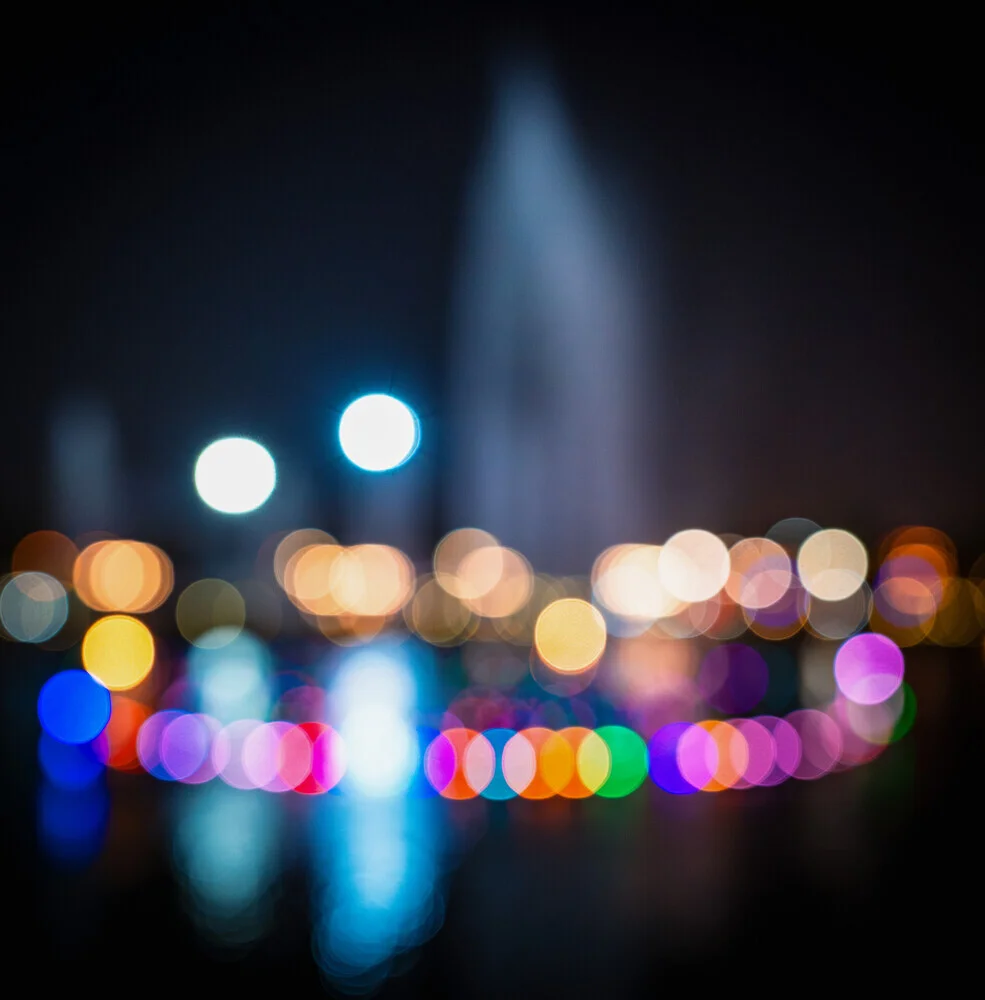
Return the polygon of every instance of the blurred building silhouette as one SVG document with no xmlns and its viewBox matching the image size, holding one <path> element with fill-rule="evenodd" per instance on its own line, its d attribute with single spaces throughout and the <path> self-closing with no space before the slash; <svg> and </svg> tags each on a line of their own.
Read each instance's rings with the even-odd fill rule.
<svg viewBox="0 0 985 1000">
<path fill-rule="evenodd" d="M 454 524 L 481 526 L 528 556 L 539 571 L 583 574 L 601 549 L 617 541 L 642 538 L 648 520 L 644 497 L 643 316 L 641 289 L 635 287 L 628 239 L 611 196 L 582 155 L 548 71 L 532 61 L 510 64 L 499 74 L 490 129 L 469 196 L 455 308 L 451 370 L 454 447 L 451 506 Z"/>
</svg>

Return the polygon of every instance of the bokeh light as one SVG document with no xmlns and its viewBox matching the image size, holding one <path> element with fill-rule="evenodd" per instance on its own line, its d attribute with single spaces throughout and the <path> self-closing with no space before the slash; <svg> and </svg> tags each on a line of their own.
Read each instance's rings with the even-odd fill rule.
<svg viewBox="0 0 985 1000">
<path fill-rule="evenodd" d="M 586 601 L 575 598 L 565 598 L 552 603 L 542 611 L 536 622 L 534 640 L 537 653 L 543 663 L 553 670 L 563 674 L 578 673 L 590 669 L 601 657 L 606 647 L 606 628 L 604 619 L 599 611 Z"/>
<path fill-rule="evenodd" d="M 39 530 L 24 536 L 16 546 L 11 556 L 11 569 L 14 574 L 32 571 L 41 572 L 53 577 L 65 586 L 72 584 L 74 563 L 80 552 L 74 541 L 57 531 Z"/>
<path fill-rule="evenodd" d="M 688 529 L 671 536 L 659 552 L 657 568 L 661 582 L 668 592 L 679 600 L 691 603 L 709 600 L 721 591 L 727 582 L 730 571 L 729 552 L 722 540 L 710 532 L 700 529 Z"/>
<path fill-rule="evenodd" d="M 428 575 L 419 580 L 417 590 L 412 600 L 404 609 L 404 617 L 410 629 L 426 642 L 438 646 L 449 646 L 461 644 L 474 632 L 479 623 L 468 607 L 439 584 L 434 576 Z"/>
<path fill-rule="evenodd" d="M 343 549 L 331 560 L 328 570 L 329 593 L 341 611 L 360 616 L 381 617 L 397 613 L 412 596 L 414 584 L 414 569 L 409 559 L 399 550 L 390 546 L 375 544 L 364 544 Z"/>
<path fill-rule="evenodd" d="M 83 664 L 88 672 L 107 688 L 116 691 L 126 690 L 136 687 L 150 672 L 154 665 L 155 655 L 154 639 L 149 629 L 137 619 L 124 615 L 111 615 L 99 619 L 90 626 L 83 639 L 81 654 Z"/>
<path fill-rule="evenodd" d="M 172 591 L 174 580 L 172 563 L 166 554 L 156 546 L 132 540 L 102 539 L 85 546 L 76 561 L 73 573 L 73 582 L 80 599 L 89 607 L 96 611 L 115 611 L 133 614 L 150 612 L 163 604 Z"/>
<path fill-rule="evenodd" d="M 719 766 L 719 746 L 707 728 L 696 724 L 688 724 L 686 729 L 677 736 L 676 753 L 676 761 L 681 777 L 696 790 L 705 789 L 714 778 Z"/>
<path fill-rule="evenodd" d="M 800 547 L 797 558 L 798 575 L 804 587 L 812 596 L 827 601 L 841 601 L 852 596 L 861 586 L 865 580 L 868 568 L 868 557 L 865 547 L 855 535 L 840 529 L 825 529 L 816 532 L 805 539 Z"/>
<path fill-rule="evenodd" d="M 323 791 L 328 791 L 336 787 L 345 775 L 347 764 L 346 748 L 341 734 L 329 725 L 322 725 L 315 736 L 312 751 L 311 780 Z"/>
<path fill-rule="evenodd" d="M 841 730 L 834 720 L 827 713 L 814 709 L 800 709 L 789 714 L 785 721 L 797 731 L 801 747 L 801 754 L 799 762 L 791 775 L 800 780 L 816 780 L 836 767 L 841 759 L 844 741 Z"/>
<path fill-rule="evenodd" d="M 139 765 L 137 749 L 137 738 L 141 727 L 152 712 L 149 706 L 133 698 L 113 691 L 111 698 L 111 713 L 110 718 L 99 739 L 105 740 L 105 762 L 107 766 L 116 770 L 128 771 L 137 769 Z"/>
<path fill-rule="evenodd" d="M 514 733 L 506 742 L 501 753 L 501 767 L 505 783 L 517 795 L 523 795 L 535 780 L 538 768 L 537 757 L 537 750 L 529 737 L 529 730 Z"/>
<path fill-rule="evenodd" d="M 682 721 L 669 723 L 657 730 L 651 738 L 648 747 L 650 778 L 657 786 L 674 795 L 692 794 L 697 790 L 697 786 L 687 779 L 682 772 L 678 760 L 678 746 L 682 736 L 692 727 L 692 723 Z"/>
<path fill-rule="evenodd" d="M 483 794 L 497 772 L 496 752 L 494 747 L 483 733 L 477 733 L 468 743 L 462 756 L 462 771 L 466 784 L 475 794 Z"/>
<path fill-rule="evenodd" d="M 774 642 L 780 642 L 791 638 L 803 628 L 807 620 L 811 601 L 810 595 L 801 585 L 797 577 L 793 576 L 786 591 L 775 603 L 763 608 L 755 609 L 743 607 L 742 611 L 750 630 L 759 637 Z"/>
<path fill-rule="evenodd" d="M 260 720 L 249 718 L 239 718 L 221 728 L 211 741 L 210 753 L 211 763 L 215 772 L 222 781 L 234 788 L 247 791 L 256 787 L 245 764 L 244 755 L 244 746 L 250 735 L 263 724 Z M 310 752 L 307 768 L 310 772 Z"/>
<path fill-rule="evenodd" d="M 452 727 L 438 734 L 426 750 L 424 760 L 425 773 L 435 790 L 444 798 L 459 801 L 476 797 L 491 781 L 495 771 L 495 754 L 491 744 L 483 735 L 465 727 Z M 475 752 L 469 753 L 475 747 Z"/>
<path fill-rule="evenodd" d="M 800 764 L 802 753 L 802 742 L 798 731 L 788 720 L 774 716 L 757 716 L 754 720 L 770 732 L 773 740 L 774 759 L 772 768 L 758 783 L 763 786 L 777 786 L 794 775 Z"/>
<path fill-rule="evenodd" d="M 284 740 L 288 732 L 294 729 L 294 724 L 283 720 L 277 720 L 272 722 L 261 724 L 248 733 L 242 744 L 241 756 L 244 773 L 253 787 L 269 792 L 280 793 L 291 790 L 305 778 L 304 774 L 296 773 L 301 768 L 295 769 L 284 746 Z"/>
<path fill-rule="evenodd" d="M 616 725 L 603 726 L 596 730 L 597 737 L 603 741 L 608 748 L 611 762 L 608 776 L 596 790 L 596 794 L 604 798 L 621 798 L 636 790 L 646 779 L 649 768 L 647 745 L 640 735 L 627 727 Z"/>
<path fill-rule="evenodd" d="M 506 779 L 503 768 L 503 751 L 511 739 L 516 735 L 514 730 L 505 728 L 495 728 L 484 730 L 483 735 L 493 754 L 494 768 L 489 781 L 482 789 L 480 794 L 485 798 L 495 801 L 502 801 L 516 797 L 517 793 L 509 784 Z"/>
<path fill-rule="evenodd" d="M 475 596 L 463 596 L 463 601 L 475 614 L 486 618 L 499 619 L 514 615 L 524 607 L 532 596 L 534 584 L 534 574 L 527 560 L 519 553 L 512 549 L 487 546 L 472 551 L 465 556 L 459 565 L 459 579 L 467 581 L 492 581 L 490 586 Z"/>
<path fill-rule="evenodd" d="M 574 743 L 559 732 L 548 731 L 549 735 L 544 738 L 538 749 L 538 776 L 543 784 L 543 788 L 551 795 L 561 794 L 562 790 L 571 786 L 572 782 L 576 780 L 576 764 Z M 529 798 L 530 786 L 525 793 Z"/>
<path fill-rule="evenodd" d="M 33 643 L 43 643 L 53 638 L 66 623 L 69 613 L 69 602 L 65 588 L 59 580 L 45 572 L 29 571 L 13 574 L 0 584 L 0 624 L 9 636 L 18 642 Z"/>
<path fill-rule="evenodd" d="M 178 630 L 187 641 L 197 646 L 210 648 L 233 641 L 246 624 L 246 606 L 243 597 L 233 585 L 224 580 L 208 578 L 195 581 L 183 590 L 175 605 L 175 617 Z"/>
<path fill-rule="evenodd" d="M 162 763 L 161 756 L 161 738 L 164 731 L 171 721 L 182 716 L 183 712 L 176 709 L 167 709 L 151 713 L 141 725 L 137 734 L 136 743 L 137 756 L 140 764 L 148 773 L 159 780 L 170 781 L 174 780 Z"/>
<path fill-rule="evenodd" d="M 310 721 L 296 724 L 284 734 L 280 744 L 281 754 L 281 777 L 287 778 L 284 765 L 288 757 L 293 757 L 295 772 L 290 781 L 295 791 L 304 795 L 313 795 L 325 793 L 326 789 L 315 775 L 315 744 L 330 729 L 325 722 Z"/>
<path fill-rule="evenodd" d="M 957 647 L 973 643 L 981 633 L 985 614 L 985 593 L 969 579 L 953 577 L 945 580 L 935 616 L 928 634 L 930 641 L 940 646 Z"/>
<path fill-rule="evenodd" d="M 267 540 L 258 557 L 259 569 L 262 573 L 267 568 L 262 564 L 265 552 L 269 554 L 269 546 L 276 541 L 271 558 L 271 565 L 276 582 L 286 592 L 290 592 L 285 574 L 292 557 L 308 546 L 319 545 L 338 545 L 337 540 L 330 534 L 320 529 L 310 528 L 301 528 Z"/>
<path fill-rule="evenodd" d="M 612 772 L 612 751 L 606 740 L 595 731 L 582 727 L 571 727 L 562 731 L 562 735 L 575 747 L 575 776 L 567 786 L 561 789 L 561 795 L 570 798 L 579 798 L 598 793 L 599 789 L 607 782 Z"/>
<path fill-rule="evenodd" d="M 834 602 L 815 597 L 810 600 L 807 615 L 807 628 L 819 638 L 834 640 L 844 639 L 865 627 L 868 623 L 872 612 L 873 602 L 871 588 L 863 581 L 857 590 L 846 598 Z"/>
<path fill-rule="evenodd" d="M 888 637 L 873 633 L 865 633 L 846 640 L 836 654 L 834 668 L 838 688 L 849 700 L 864 705 L 873 705 L 886 700 L 897 690 L 903 681 L 904 659 L 900 648 Z"/>
<path fill-rule="evenodd" d="M 55 674 L 45 683 L 40 692 L 37 705 L 38 718 L 44 730 L 51 736 L 65 743 L 79 744 L 91 742 L 101 733 L 109 720 L 111 712 L 111 700 L 109 691 L 83 670 L 71 669 Z"/>
<path fill-rule="evenodd" d="M 370 394 L 358 398 L 347 406 L 340 419 L 337 438 L 347 459 L 362 470 L 373 472 L 380 472 L 394 469 L 406 463 L 413 455 L 420 443 L 420 426 L 416 415 L 405 403 L 388 394 Z"/>
<path fill-rule="evenodd" d="M 289 556 L 284 568 L 282 586 L 289 599 L 302 610 L 314 615 L 338 615 L 343 609 L 333 592 L 333 569 L 344 553 L 343 547 L 333 542 L 319 542 L 302 545 Z"/>
<path fill-rule="evenodd" d="M 675 613 L 681 606 L 681 601 L 670 593 L 662 583 L 658 567 L 661 547 L 655 545 L 621 544 L 609 548 L 596 559 L 592 572 L 593 594 L 600 605 L 612 613 L 628 620 L 648 623 Z"/>
<path fill-rule="evenodd" d="M 214 778 L 217 772 L 212 759 L 213 743 L 221 727 L 218 721 L 209 716 L 197 713 L 182 713 L 170 721 L 161 731 L 159 742 L 160 764 L 174 780 L 189 784 L 200 784 Z"/>
<path fill-rule="evenodd" d="M 701 788 L 704 792 L 719 792 L 735 787 L 746 772 L 749 761 L 749 749 L 744 737 L 739 729 L 727 722 L 714 720 L 698 722 L 697 727 L 702 728 L 710 734 L 716 748 L 715 760 L 716 766 L 709 781 Z"/>
<path fill-rule="evenodd" d="M 417 688 L 409 653 L 405 647 L 391 643 L 381 643 L 361 649 L 350 650 L 333 680 L 331 695 L 339 717 L 338 731 L 345 745 L 347 764 L 344 779 L 339 788 L 369 798 L 388 798 L 406 792 L 419 765 L 422 750 L 411 716 L 417 697 Z"/>
<path fill-rule="evenodd" d="M 217 512 L 228 514 L 244 514 L 259 508 L 271 496 L 276 484 L 276 469 L 274 461 L 267 449 L 255 441 L 242 437 L 229 437 L 215 441 L 203 450 L 197 460 L 194 472 L 195 487 L 202 501 Z"/>
<path fill-rule="evenodd" d="M 740 790 L 764 784 L 776 764 L 776 742 L 771 732 L 762 722 L 747 718 L 730 719 L 730 725 L 738 731 L 745 742 L 746 752 L 746 762 L 745 767 L 732 787 Z"/>
<path fill-rule="evenodd" d="M 501 558 L 502 548 L 496 538 L 489 533 L 475 528 L 460 528 L 450 532 L 441 539 L 435 549 L 433 557 L 434 577 L 438 584 L 451 595 L 462 600 L 473 600 L 481 597 L 494 587 L 502 573 Z M 481 558 L 473 558 L 474 553 L 482 553 L 491 550 Z"/>
<path fill-rule="evenodd" d="M 760 609 L 774 604 L 784 596 L 791 585 L 792 573 L 791 560 L 785 549 L 776 542 L 766 538 L 746 538 L 735 543 L 729 551 L 730 570 L 724 590 L 734 603 L 749 609 Z"/>
</svg>

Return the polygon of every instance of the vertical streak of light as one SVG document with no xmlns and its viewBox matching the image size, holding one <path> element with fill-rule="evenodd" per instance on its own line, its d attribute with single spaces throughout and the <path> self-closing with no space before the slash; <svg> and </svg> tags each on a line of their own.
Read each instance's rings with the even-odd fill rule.
<svg viewBox="0 0 985 1000">
<path fill-rule="evenodd" d="M 375 987 L 393 970 L 394 964 L 432 936 L 442 925 L 444 906 L 439 881 L 442 836 L 434 801 L 409 795 L 409 784 L 419 766 L 420 751 L 414 717 L 427 678 L 425 666 L 407 647 L 383 642 L 348 652 L 329 686 L 336 724 L 346 743 L 347 771 L 337 795 L 327 795 L 314 804 L 311 855 L 315 919 L 312 944 L 315 958 L 326 979 L 337 989 L 362 993 Z"/>
<path fill-rule="evenodd" d="M 640 477 L 644 460 L 640 386 L 642 353 L 641 296 L 630 273 L 639 265 L 630 259 L 626 231 L 617 219 L 611 194 L 598 183 L 579 150 L 549 77 L 537 67 L 523 66 L 508 70 L 500 79 L 491 131 L 469 200 L 456 308 L 452 364 L 456 444 L 453 482 L 455 523 L 482 526 L 525 553 L 539 569 L 550 572 L 583 572 L 596 553 L 614 541 L 643 535 L 646 527 Z"/>
<path fill-rule="evenodd" d="M 256 791 L 244 792 L 215 780 L 196 787 L 184 787 L 174 801 L 176 823 L 173 853 L 174 865 L 185 892 L 186 904 L 194 921 L 207 939 L 225 948 L 239 948 L 258 940 L 269 930 L 273 915 L 271 892 L 280 873 L 280 803 L 275 796 Z"/>
</svg>

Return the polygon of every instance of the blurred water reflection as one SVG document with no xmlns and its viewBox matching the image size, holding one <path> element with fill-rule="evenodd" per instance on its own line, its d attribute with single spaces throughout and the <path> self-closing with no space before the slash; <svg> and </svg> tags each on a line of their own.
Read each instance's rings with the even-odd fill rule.
<svg viewBox="0 0 985 1000">
<path fill-rule="evenodd" d="M 98 781 L 82 789 L 59 787 L 46 781 L 41 786 L 38 796 L 38 827 L 41 843 L 49 857 L 65 864 L 82 867 L 94 861 L 102 848 L 109 818 L 110 802 L 105 786 Z"/>
<path fill-rule="evenodd" d="M 373 798 L 339 796 L 319 799 L 312 820 L 311 856 L 314 921 L 313 950 L 321 971 L 335 986 L 348 992 L 365 992 L 384 980 L 394 967 L 439 930 L 444 918 L 444 899 L 441 878 L 444 826 L 433 799 L 403 797 Z"/>
<path fill-rule="evenodd" d="M 173 862 L 185 895 L 187 909 L 201 932 L 213 943 L 228 947 L 246 946 L 258 940 L 269 928 L 273 915 L 273 891 L 281 872 L 283 813 L 274 797 L 242 791 L 217 781 L 184 789 L 173 801 L 174 819 Z"/>
</svg>

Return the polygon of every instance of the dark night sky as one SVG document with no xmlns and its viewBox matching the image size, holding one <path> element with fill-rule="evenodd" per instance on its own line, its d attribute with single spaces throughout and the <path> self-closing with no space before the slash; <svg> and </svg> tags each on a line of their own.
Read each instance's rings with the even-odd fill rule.
<svg viewBox="0 0 985 1000">
<path fill-rule="evenodd" d="M 506 7 L 480 9 L 466 18 L 392 16 L 377 4 L 292 6 L 246 3 L 202 13 L 39 13 L 4 32 L 2 178 L 3 498 L 4 542 L 44 524 L 42 469 L 46 412 L 69 390 L 104 393 L 122 422 L 125 467 L 149 512 L 191 503 L 188 458 L 216 434 L 248 428 L 271 444 L 280 459 L 317 466 L 325 525 L 331 528 L 337 469 L 326 457 L 331 414 L 359 386 L 399 379 L 431 414 L 439 443 L 455 431 L 441 421 L 448 377 L 443 362 L 462 203 L 489 113 L 491 69 L 506 46 L 532 44 L 547 55 L 587 155 L 621 172 L 636 195 L 652 254 L 640 258 L 646 285 L 656 290 L 652 466 L 647 472 L 662 534 L 691 526 L 756 533 L 792 513 L 874 534 L 909 520 L 935 524 L 969 547 L 982 546 L 981 369 L 975 360 L 982 315 L 982 162 L 974 143 L 977 113 L 970 28 L 952 20 L 868 23 L 827 10 L 808 20 L 615 13 L 517 16 Z"/>
</svg>

